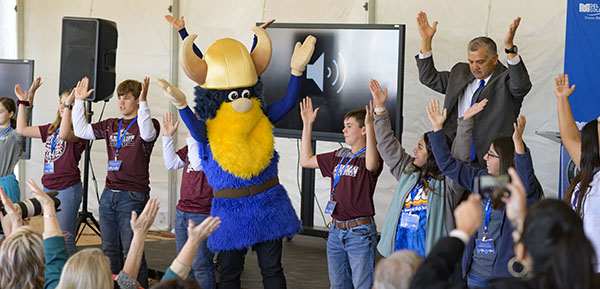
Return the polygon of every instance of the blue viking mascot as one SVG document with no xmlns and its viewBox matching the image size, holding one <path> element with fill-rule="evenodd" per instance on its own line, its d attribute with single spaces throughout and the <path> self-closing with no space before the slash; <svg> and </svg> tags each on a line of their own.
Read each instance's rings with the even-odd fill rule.
<svg viewBox="0 0 600 289">
<path fill-rule="evenodd" d="M 211 215 L 220 217 L 222 224 L 208 239 L 208 248 L 219 253 L 220 277 L 219 288 L 239 288 L 246 250 L 249 246 L 256 250 L 265 288 L 285 288 L 285 279 L 281 265 L 282 238 L 292 236 L 300 231 L 301 225 L 285 189 L 278 181 L 278 155 L 274 148 L 273 125 L 296 105 L 300 88 L 300 78 L 314 50 L 316 38 L 308 35 L 303 44 L 297 43 L 291 59 L 291 76 L 285 96 L 270 105 L 265 105 L 262 93 L 262 84 L 259 77 L 266 69 L 270 61 L 272 48 L 270 39 L 265 30 L 259 27 L 253 27 L 256 44 L 251 54 L 240 41 L 229 38 L 220 39 L 211 44 L 202 58 L 193 52 L 193 45 L 196 35 L 186 37 L 181 48 L 180 63 L 187 76 L 199 85 L 195 89 L 195 110 L 198 116 L 188 107 L 185 95 L 178 89 L 162 79 L 158 80 L 166 95 L 178 109 L 182 119 L 199 145 L 199 153 L 203 162 L 202 166 L 214 193 Z"/>
</svg>

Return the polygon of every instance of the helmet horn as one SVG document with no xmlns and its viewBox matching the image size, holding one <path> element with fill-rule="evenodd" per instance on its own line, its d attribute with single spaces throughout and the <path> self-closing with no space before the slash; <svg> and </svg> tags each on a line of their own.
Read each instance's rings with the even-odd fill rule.
<svg viewBox="0 0 600 289">
<path fill-rule="evenodd" d="M 257 42 L 256 46 L 252 52 L 251 57 L 254 63 L 257 75 L 260 76 L 267 68 L 270 62 L 272 51 L 272 47 L 271 40 L 265 29 L 255 26 L 251 28 L 257 37 Z"/>
<path fill-rule="evenodd" d="M 194 34 L 185 38 L 182 45 L 180 49 L 180 64 L 184 72 L 188 77 L 199 85 L 201 85 L 205 82 L 208 70 L 206 62 L 195 54 L 193 51 L 193 47 L 194 41 L 198 35 Z"/>
</svg>

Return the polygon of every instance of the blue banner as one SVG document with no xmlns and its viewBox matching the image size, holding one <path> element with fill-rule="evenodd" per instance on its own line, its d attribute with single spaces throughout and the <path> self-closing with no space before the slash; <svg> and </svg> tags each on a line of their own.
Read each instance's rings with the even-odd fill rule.
<svg viewBox="0 0 600 289">
<path fill-rule="evenodd" d="M 596 0 L 568 0 L 566 33 L 565 48 L 565 57 L 564 72 L 568 74 L 571 83 L 576 85 L 575 92 L 571 95 L 570 100 L 573 114 L 576 121 L 581 122 L 586 122 L 597 118 L 600 114 L 600 1 Z"/>
</svg>

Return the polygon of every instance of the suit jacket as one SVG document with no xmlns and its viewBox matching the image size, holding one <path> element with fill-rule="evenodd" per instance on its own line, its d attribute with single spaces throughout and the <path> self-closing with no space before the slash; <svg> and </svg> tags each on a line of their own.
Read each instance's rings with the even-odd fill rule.
<svg viewBox="0 0 600 289">
<path fill-rule="evenodd" d="M 499 137 L 513 135 L 513 124 L 518 116 L 524 98 L 530 90 L 532 85 L 522 58 L 517 65 L 511 65 L 507 68 L 499 62 L 489 81 L 475 96 L 474 103 L 487 98 L 488 102 L 483 111 L 477 114 L 474 118 L 473 137 L 477 156 L 481 163 L 493 140 Z M 458 100 L 462 96 L 467 85 L 475 79 L 467 63 L 458 63 L 449 71 L 438 71 L 434 66 L 433 56 L 421 60 L 417 54 L 416 58 L 420 82 L 435 91 L 445 95 L 444 106 L 447 110 L 448 116 L 444 124 L 444 132 L 453 140 L 456 134 L 458 111 Z"/>
</svg>

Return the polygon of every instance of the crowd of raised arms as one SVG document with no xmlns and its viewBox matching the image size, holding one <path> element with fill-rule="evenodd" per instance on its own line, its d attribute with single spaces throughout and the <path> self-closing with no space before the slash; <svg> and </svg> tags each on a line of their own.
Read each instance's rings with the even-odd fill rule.
<svg viewBox="0 0 600 289">
<path fill-rule="evenodd" d="M 170 112 L 162 117 L 162 139 L 164 163 L 169 170 L 184 169 L 174 223 L 177 257 L 154 288 L 241 288 L 240 277 L 248 247 L 257 252 L 264 288 L 287 288 L 281 261 L 283 237 L 290 237 L 299 232 L 300 223 L 277 176 L 277 153 L 272 150 L 272 142 L 241 158 L 253 166 L 232 167 L 227 154 L 245 155 L 246 151 L 222 151 L 224 141 L 243 141 L 243 137 L 216 132 L 224 116 L 242 112 L 257 115 L 256 130 L 272 138 L 271 125 L 287 113 L 299 102 L 302 125 L 300 166 L 320 170 L 323 177 L 331 179 L 331 189 L 325 212 L 331 216 L 326 251 L 330 288 L 382 289 L 427 288 L 512 288 L 585 289 L 600 288 L 600 264 L 600 175 L 599 120 L 591 120 L 580 130 L 575 122 L 568 99 L 575 89 L 567 74 L 559 73 L 553 84 L 556 97 L 561 141 L 579 170 L 562 201 L 546 197 L 536 176 L 530 150 L 522 139 L 527 120 L 520 112 L 523 101 L 533 85 L 514 41 L 520 18 L 509 24 L 500 54 L 495 42 L 487 37 L 476 37 L 467 44 L 467 62 L 456 63 L 450 71 L 439 71 L 433 63 L 432 42 L 438 23 L 429 21 L 425 12 L 419 12 L 416 19 L 422 45 L 415 58 L 421 83 L 444 96 L 442 105 L 436 98 L 421 110 L 431 124 L 431 130 L 423 133 L 411 156 L 394 135 L 386 107 L 387 91 L 373 78 L 367 84 L 372 97 L 365 95 L 365 107 L 346 112 L 343 125 L 346 147 L 315 155 L 311 142 L 312 126 L 320 119 L 310 97 L 298 98 L 300 78 L 313 51 L 316 39 L 311 36 L 295 47 L 290 66 L 292 75 L 286 96 L 271 105 L 263 104 L 260 78 L 246 85 L 249 89 L 213 87 L 215 80 L 186 65 L 186 74 L 200 85 L 196 89 L 196 112 L 189 109 L 183 93 L 162 79 L 157 79 L 166 96 L 178 108 L 188 130 L 186 145 L 176 150 L 173 139 L 179 125 Z M 161 204 L 150 195 L 149 164 L 154 145 L 161 132 L 161 123 L 152 117 L 147 100 L 150 79 L 122 81 L 115 90 L 120 116 L 89 124 L 85 114 L 85 101 L 93 92 L 86 77 L 61 94 L 55 121 L 39 126 L 28 125 L 26 116 L 34 106 L 34 97 L 42 82 L 38 76 L 27 91 L 15 84 L 16 102 L 8 97 L 0 97 L 0 184 L 2 236 L 0 248 L 0 288 L 148 288 L 148 268 L 144 254 L 145 239 Z M 77 250 L 75 242 L 77 214 L 83 197 L 79 163 L 89 140 L 105 139 L 108 163 L 105 185 L 99 203 L 102 249 Z M 26 181 L 30 192 L 40 205 L 43 217 L 43 236 L 31 229 L 19 203 L 21 193 L 13 172 L 25 138 L 40 138 L 44 148 L 44 167 L 40 187 L 35 180 Z M 374 190 L 385 163 L 398 183 L 379 236 L 375 221 Z M 182 57 L 197 64 L 204 57 L 187 32 L 183 18 L 165 17 L 193 52 Z M 270 20 L 256 29 L 251 61 L 259 62 Z M 506 175 L 510 181 L 496 189 L 484 190 L 486 180 L 500 180 Z M 376 250 L 385 258 L 375 265 Z M 506 56 L 506 66 L 498 61 L 499 54 Z M 236 125 L 227 130 L 234 133 L 243 129 Z M 256 64 L 255 80 L 263 72 Z M 216 279 L 215 253 L 220 270 Z M 60 200 L 60 210 L 56 209 L 54 198 Z M 259 227 L 278 220 L 272 227 Z M 239 177 L 251 169 L 252 175 Z"/>
</svg>

